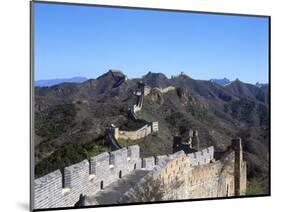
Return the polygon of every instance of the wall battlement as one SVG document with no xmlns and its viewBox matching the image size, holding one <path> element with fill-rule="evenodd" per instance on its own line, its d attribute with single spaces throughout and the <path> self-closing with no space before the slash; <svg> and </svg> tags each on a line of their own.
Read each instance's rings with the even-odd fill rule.
<svg viewBox="0 0 281 212">
<path fill-rule="evenodd" d="M 138 169 L 153 170 L 155 166 L 162 164 L 176 157 L 180 153 L 175 153 L 171 155 L 162 155 L 154 157 L 140 158 L 140 149 L 138 145 L 133 145 L 126 148 L 119 149 L 110 153 L 106 152 L 100 154 L 94 157 L 91 157 L 90 160 L 84 160 L 80 162 L 64 168 L 64 171 L 57 170 L 35 180 L 35 208 L 56 207 L 60 207 L 68 205 L 74 205 L 78 200 L 80 194 L 88 195 L 94 193 L 103 189 L 104 187 L 128 174 L 134 170 Z"/>
<path fill-rule="evenodd" d="M 237 155 L 242 155 L 241 138 L 231 151 L 227 151 L 223 158 L 221 160 L 213 161 L 214 148 L 210 147 L 201 151 L 191 154 L 186 155 L 183 150 L 180 151 L 168 156 L 156 156 L 156 165 L 144 178 L 122 195 L 116 203 L 120 203 L 149 202 L 149 201 L 190 199 L 205 198 L 224 197 L 238 195 L 245 195 L 246 189 L 246 162 L 242 159 L 237 161 Z M 239 172 L 236 168 L 240 165 Z M 195 161 L 196 159 L 196 164 L 191 164 Z M 237 181 L 241 182 L 237 185 Z"/>
<path fill-rule="evenodd" d="M 131 118 L 135 121 L 140 121 L 146 123 L 142 127 L 134 131 L 123 131 L 119 130 L 119 128 L 113 125 L 110 126 L 106 131 L 107 133 L 111 133 L 113 136 L 115 140 L 114 142 L 110 138 L 109 142 L 117 143 L 118 139 L 131 140 L 135 140 L 143 138 L 147 136 L 152 133 L 156 132 L 159 130 L 159 126 L 157 121 L 151 122 L 138 118 L 137 114 L 136 113 L 142 109 L 143 101 L 145 96 L 149 94 L 151 89 L 143 83 L 142 82 L 138 82 L 138 87 L 136 91 L 134 93 L 137 97 L 137 99 L 136 104 L 134 104 L 128 107 L 128 113 Z M 171 86 L 166 88 L 167 89 L 161 89 L 161 91 L 163 90 L 163 92 L 167 92 L 173 88 Z"/>
<path fill-rule="evenodd" d="M 126 140 L 130 139 L 131 140 L 135 140 L 146 137 L 148 135 L 152 133 L 152 129 L 150 125 L 147 124 L 145 125 L 139 129 L 135 131 L 120 131 L 119 129 L 119 139 L 123 139 Z"/>
<path fill-rule="evenodd" d="M 155 90 L 159 92 L 164 94 L 165 93 L 169 92 L 170 91 L 176 90 L 177 89 L 173 86 L 167 86 L 169 87 L 161 88 L 156 87 L 151 89 L 151 90 Z"/>
<path fill-rule="evenodd" d="M 157 132 L 158 130 L 158 122 L 151 122 L 146 124 L 140 128 L 134 131 L 125 131 L 119 130 L 119 128 L 115 126 L 108 127 L 107 129 L 107 133 L 109 133 L 113 135 L 113 136 L 116 140 L 120 139 L 129 140 L 135 140 L 143 138 L 154 132 Z"/>
<path fill-rule="evenodd" d="M 200 151 L 192 153 L 189 153 L 188 156 L 190 158 L 191 166 L 196 166 L 200 165 L 207 164 L 214 161 L 214 147 L 212 146 L 210 147 L 209 147 Z"/>
<path fill-rule="evenodd" d="M 136 192 L 140 192 L 138 189 L 148 181 L 152 181 L 159 178 L 168 186 L 174 186 L 172 181 L 179 178 L 184 181 L 184 185 L 177 191 L 177 197 L 188 198 L 204 197 L 204 191 L 207 197 L 211 197 L 215 195 L 221 196 L 232 195 L 237 193 L 244 194 L 246 190 L 246 164 L 242 159 L 237 161 L 234 153 L 228 154 L 225 160 L 214 161 L 214 148 L 210 147 L 194 153 L 185 154 L 183 150 L 169 155 L 162 155 L 140 159 L 140 149 L 138 145 L 134 145 L 127 148 L 122 148 L 109 153 L 105 152 L 91 158 L 64 168 L 62 172 L 58 170 L 39 178 L 34 181 L 35 197 L 35 208 L 48 208 L 72 206 L 78 201 L 81 194 L 89 196 L 93 195 L 129 173 L 140 169 L 149 171 L 147 175 L 133 188 L 124 194 L 124 197 L 120 197 L 120 201 L 129 201 L 129 197 Z M 173 195 L 168 192 L 165 198 L 168 199 Z M 240 164 L 240 169 L 234 168 Z M 239 187 L 235 182 L 239 180 Z M 242 151 L 239 147 L 238 151 Z"/>
<path fill-rule="evenodd" d="M 151 88 L 152 87 L 142 84 L 141 84 L 138 90 L 133 93 L 136 95 L 141 95 L 145 96 L 149 95 L 152 91 L 157 91 L 164 94 L 165 93 L 169 92 L 170 91 L 176 90 L 177 89 L 173 86 L 169 86 L 164 88 L 159 87 L 155 87 Z M 142 86 L 144 87 L 141 87 Z"/>
<path fill-rule="evenodd" d="M 139 156 L 140 149 L 138 145 L 126 147 L 109 153 L 105 152 L 89 159 L 91 160 L 84 160 L 71 166 L 65 167 L 63 171 L 57 170 L 44 176 L 39 178 L 34 181 L 35 204 L 35 208 L 48 208 L 72 206 L 78 201 L 80 194 L 89 195 L 103 189 L 111 183 L 119 179 L 136 169 L 142 169 L 142 160 Z"/>
</svg>

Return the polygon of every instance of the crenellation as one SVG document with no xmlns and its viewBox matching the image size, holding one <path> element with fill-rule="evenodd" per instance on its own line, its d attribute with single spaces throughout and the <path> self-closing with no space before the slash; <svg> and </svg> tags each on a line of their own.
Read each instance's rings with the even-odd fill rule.
<svg viewBox="0 0 281 212">
<path fill-rule="evenodd" d="M 123 149 L 119 149 L 115 151 L 110 152 L 110 164 L 115 166 L 119 166 L 121 162 L 122 163 L 126 163 L 128 154 L 128 152 L 127 148 L 121 148 Z"/>
<path fill-rule="evenodd" d="M 128 163 L 128 170 L 129 172 L 137 169 L 141 169 L 142 163 L 142 161 L 140 157 L 140 147 L 137 145 L 132 145 L 134 146 L 129 146 L 128 149 L 128 159 L 127 157 Z"/>
<path fill-rule="evenodd" d="M 158 165 L 168 160 L 169 158 L 169 156 L 165 155 L 158 155 L 160 156 L 156 156 L 155 160 L 155 164 Z"/>
<path fill-rule="evenodd" d="M 143 158 L 143 162 L 142 160 L 143 163 L 142 168 L 146 169 L 147 170 L 152 170 L 155 165 L 155 159 L 152 155 L 152 157 Z"/>
<path fill-rule="evenodd" d="M 134 93 L 137 98 L 136 104 L 129 106 L 128 112 L 132 119 L 145 124 L 136 131 L 122 131 L 113 124 L 106 128 L 106 136 L 111 144 L 112 151 L 103 153 L 64 168 L 63 171 L 57 170 L 37 179 L 34 180 L 35 209 L 48 208 L 68 207 L 72 206 L 84 196 L 94 195 L 98 192 L 102 192 L 104 189 L 125 176 L 132 173 L 136 170 L 144 172 L 140 179 L 137 183 L 133 185 L 124 193 L 120 194 L 119 203 L 125 203 L 138 201 L 145 195 L 147 191 L 153 193 L 153 186 L 157 185 L 156 191 L 161 190 L 163 196 L 163 200 L 180 199 L 187 199 L 230 196 L 237 195 L 244 195 L 246 192 L 247 168 L 246 163 L 243 159 L 241 138 L 233 139 L 231 149 L 219 160 L 215 160 L 214 155 L 214 148 L 213 146 L 200 150 L 200 143 L 197 130 L 188 129 L 188 140 L 184 140 L 179 136 L 175 136 L 173 146 L 173 154 L 153 156 L 144 158 L 140 158 L 140 149 L 139 145 L 135 145 L 125 148 L 121 148 L 117 141 L 119 139 L 134 140 L 143 138 L 159 130 L 159 125 L 157 121 L 149 122 L 137 117 L 136 113 L 142 109 L 144 97 L 153 90 L 142 82 L 138 82 L 138 88 Z M 175 89 L 175 87 L 170 86 L 165 88 L 152 88 L 162 93 L 165 93 Z M 111 70 L 112 76 L 118 72 Z M 144 201 L 153 201 L 153 198 Z M 97 202 L 92 204 L 101 204 Z"/>
<path fill-rule="evenodd" d="M 127 139 L 134 140 L 135 140 L 143 138 L 150 134 L 151 134 L 152 130 L 151 126 L 148 124 L 145 125 L 139 129 L 135 131 L 119 131 L 119 133 L 118 138 L 120 139 L 129 140 Z"/>
<path fill-rule="evenodd" d="M 137 89 L 133 92 L 137 98 L 136 103 L 128 106 L 128 113 L 129 117 L 133 119 L 134 121 L 138 121 L 144 123 L 144 125 L 138 129 L 134 131 L 125 131 L 119 130 L 119 128 L 112 124 L 108 127 L 106 129 L 107 140 L 109 141 L 112 150 L 115 150 L 121 148 L 117 141 L 119 140 L 117 139 L 132 140 L 137 140 L 145 137 L 151 134 L 159 131 L 159 125 L 157 121 L 155 121 L 151 122 L 143 119 L 138 118 L 137 114 L 136 113 L 141 110 L 143 105 L 144 97 L 150 93 L 151 88 L 146 86 L 144 82 L 139 81 Z M 174 88 L 168 87 L 166 90 L 164 88 L 165 93 Z"/>
<path fill-rule="evenodd" d="M 169 86 L 164 88 L 158 87 L 151 88 L 151 87 L 146 86 L 145 88 L 146 90 L 144 94 L 144 96 L 148 95 L 149 94 L 153 91 L 155 92 L 156 91 L 161 93 L 164 94 L 168 92 L 176 90 L 177 89 L 173 86 Z"/>
<path fill-rule="evenodd" d="M 103 172 L 107 170 L 106 167 L 109 167 L 109 157 L 110 157 L 108 152 L 104 152 L 94 157 L 91 157 L 90 162 L 90 174 L 93 174 L 97 176 L 98 177 Z"/>
<path fill-rule="evenodd" d="M 82 178 L 88 179 L 89 173 L 89 164 L 88 160 L 83 160 L 83 161 L 70 166 L 64 168 L 64 187 L 71 188 L 73 188 L 79 185 L 79 181 L 80 181 L 82 176 L 84 177 Z"/>
<path fill-rule="evenodd" d="M 60 207 L 61 205 L 60 201 L 61 199 L 61 193 L 60 193 L 62 186 L 62 176 L 61 171 L 57 170 L 53 172 L 40 178 L 35 180 L 34 189 L 34 193 L 35 205 L 38 205 L 39 208 L 54 207 Z"/>
<path fill-rule="evenodd" d="M 207 164 L 214 161 L 214 147 L 212 146 L 202 150 L 197 152 L 187 154 L 188 158 L 189 156 L 191 161 L 191 166 L 196 166 L 200 165 Z"/>
<path fill-rule="evenodd" d="M 129 146 L 128 149 L 128 157 L 130 157 L 132 159 L 138 159 L 140 156 L 140 149 L 139 145 L 131 145 L 133 146 Z"/>
<path fill-rule="evenodd" d="M 64 168 L 63 174 L 59 169 L 34 181 L 35 208 L 48 208 L 72 206 L 78 201 L 81 194 L 90 196 L 95 194 L 119 179 L 135 170 L 142 170 L 147 172 L 135 185 L 122 195 L 120 193 L 120 198 L 118 202 L 123 203 L 131 202 L 139 198 L 145 190 L 144 187 L 149 185 L 149 189 L 153 189 L 155 182 L 161 182 L 164 187 L 163 199 L 166 200 L 173 198 L 182 199 L 187 199 L 232 196 L 239 192 L 243 195 L 246 191 L 246 162 L 243 160 L 241 152 L 242 145 L 237 141 L 234 151 L 229 152 L 220 160 L 214 161 L 214 147 L 209 147 L 197 152 L 187 154 L 183 151 L 179 151 L 169 155 L 161 155 L 154 157 L 140 158 L 140 147 L 136 145 L 110 152 L 106 152 L 90 158 L 90 161 L 86 160 Z M 235 182 L 239 181 L 239 187 Z M 237 162 L 236 158 L 240 159 Z M 100 204 L 96 201 L 95 204 Z M 177 186 L 176 190 L 173 188 Z"/>
<path fill-rule="evenodd" d="M 105 152 L 90 158 L 90 163 L 87 159 L 80 162 L 64 168 L 63 174 L 59 169 L 55 171 L 35 180 L 34 182 L 35 204 L 34 202 L 36 208 L 46 208 L 59 207 L 73 205 L 78 201 L 80 193 L 88 195 L 97 192 L 130 172 L 136 169 L 141 169 L 141 159 L 139 156 L 139 145 L 135 145 L 128 148 L 124 148 L 111 152 L 112 153 Z"/>
<path fill-rule="evenodd" d="M 159 126 L 158 122 L 151 122 L 150 126 L 151 124 L 151 132 L 155 132 L 159 131 Z"/>
<path fill-rule="evenodd" d="M 210 156 L 210 159 L 213 159 L 214 157 L 214 146 L 211 146 L 207 148 L 207 151 Z"/>
<path fill-rule="evenodd" d="M 171 198 L 171 196 L 175 195 L 179 198 L 184 198 L 188 197 L 188 192 L 186 188 L 186 184 L 184 181 L 185 177 L 187 177 L 186 172 L 182 173 L 183 170 L 189 170 L 182 167 L 187 167 L 185 163 L 188 163 L 188 159 L 184 153 L 185 152 L 180 152 L 166 157 L 164 157 L 168 160 L 159 160 L 159 164 L 155 166 L 152 170 L 139 181 L 134 187 L 129 190 L 119 198 L 119 203 L 131 203 L 140 200 L 147 201 L 151 201 L 154 199 L 147 199 L 147 193 L 156 193 L 160 191 L 163 192 L 163 200 L 167 200 Z M 165 188 L 162 187 L 163 183 L 165 184 Z M 175 186 L 178 188 L 175 191 Z M 183 180 L 183 183 L 180 181 Z"/>
</svg>

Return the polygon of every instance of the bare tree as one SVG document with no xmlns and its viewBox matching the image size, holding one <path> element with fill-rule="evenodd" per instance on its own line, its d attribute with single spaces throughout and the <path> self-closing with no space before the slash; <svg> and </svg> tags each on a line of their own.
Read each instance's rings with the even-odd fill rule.
<svg viewBox="0 0 281 212">
<path fill-rule="evenodd" d="M 177 198 L 177 194 L 179 190 L 183 184 L 183 180 L 179 180 L 177 176 L 176 178 L 165 184 L 164 183 L 161 179 L 151 180 L 145 185 L 141 188 L 138 188 L 135 193 L 136 197 L 135 202 L 150 202 L 167 200 L 167 197 L 172 199 L 176 199 Z"/>
</svg>

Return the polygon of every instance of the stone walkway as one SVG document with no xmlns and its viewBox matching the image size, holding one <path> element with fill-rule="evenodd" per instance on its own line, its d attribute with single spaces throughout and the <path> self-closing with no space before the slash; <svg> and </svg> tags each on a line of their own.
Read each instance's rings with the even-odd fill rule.
<svg viewBox="0 0 281 212">
<path fill-rule="evenodd" d="M 127 191 L 143 178 L 149 171 L 145 170 L 135 170 L 121 179 L 112 183 L 108 186 L 106 187 L 102 190 L 91 196 L 90 197 L 90 198 L 92 202 L 96 202 L 100 205 L 113 204 L 117 203 L 117 202 L 121 196 L 123 194 Z"/>
</svg>

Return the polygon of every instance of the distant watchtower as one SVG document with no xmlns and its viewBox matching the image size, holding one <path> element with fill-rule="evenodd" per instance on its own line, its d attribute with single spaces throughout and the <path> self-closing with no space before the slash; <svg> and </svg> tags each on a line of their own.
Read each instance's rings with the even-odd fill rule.
<svg viewBox="0 0 281 212">
<path fill-rule="evenodd" d="M 178 151 L 182 150 L 186 153 L 192 153 L 198 151 L 200 151 L 200 142 L 198 134 L 198 131 L 196 130 L 189 129 L 188 132 L 188 137 L 186 141 L 183 141 L 182 137 L 180 136 L 174 136 L 173 145 L 173 151 L 174 153 Z"/>
<path fill-rule="evenodd" d="M 141 95 L 146 96 L 150 93 L 151 89 L 151 87 L 146 85 L 143 81 L 138 81 L 137 86 L 138 84 L 137 88 L 137 92 L 135 93 L 140 93 Z"/>
<path fill-rule="evenodd" d="M 138 81 L 137 84 L 137 90 L 142 94 L 140 95 L 144 95 L 144 91 L 145 83 L 142 81 Z"/>
</svg>

